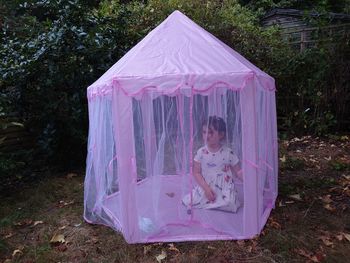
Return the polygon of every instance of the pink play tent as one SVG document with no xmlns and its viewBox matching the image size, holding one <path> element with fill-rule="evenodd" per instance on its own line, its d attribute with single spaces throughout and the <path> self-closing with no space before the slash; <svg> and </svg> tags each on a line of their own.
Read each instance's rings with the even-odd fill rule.
<svg viewBox="0 0 350 263">
<path fill-rule="evenodd" d="M 106 225 L 122 233 L 127 242 L 132 243 L 197 240 L 237 239 L 251 238 L 262 230 L 276 201 L 278 162 L 275 93 L 274 79 L 262 71 L 236 52 L 192 21 L 179 11 L 175 11 L 116 63 L 107 72 L 88 88 L 89 116 L 90 123 L 84 201 L 84 217 L 87 222 Z M 202 194 L 194 173 L 195 162 L 203 159 L 225 161 L 225 155 L 219 155 L 224 150 L 233 156 L 235 166 L 241 169 L 235 174 L 225 169 L 224 184 L 230 181 L 231 190 L 239 204 L 237 209 L 223 209 L 219 205 L 215 207 L 201 199 L 199 207 L 195 196 Z M 214 127 L 209 120 L 218 119 L 225 124 L 220 132 L 220 152 L 208 150 L 205 130 Z M 201 173 L 210 175 L 211 167 L 221 167 L 216 162 L 202 161 Z M 219 173 L 211 187 L 216 189 L 216 199 L 223 190 Z M 239 173 L 244 180 L 237 178 Z"/>
</svg>

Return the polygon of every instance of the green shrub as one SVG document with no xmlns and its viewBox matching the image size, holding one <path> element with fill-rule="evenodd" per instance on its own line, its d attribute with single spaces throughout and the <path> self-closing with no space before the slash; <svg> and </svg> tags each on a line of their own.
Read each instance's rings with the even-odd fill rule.
<svg viewBox="0 0 350 263">
<path fill-rule="evenodd" d="M 321 46 L 299 53 L 289 47 L 283 40 L 278 28 L 262 29 L 259 24 L 259 18 L 261 11 L 273 6 L 272 1 L 259 1 L 255 4 L 244 1 L 228 0 L 199 1 L 195 0 L 173 0 L 125 1 L 111 0 L 97 1 L 67 0 L 45 1 L 33 0 L 24 2 L 17 0 L 0 3 L 1 26 L 0 35 L 0 59 L 2 63 L 0 70 L 0 115 L 7 115 L 15 112 L 37 140 L 35 150 L 42 162 L 64 166 L 80 165 L 84 163 L 86 152 L 87 126 L 87 111 L 86 88 L 96 80 L 126 52 L 169 15 L 173 10 L 180 10 L 201 26 L 222 40 L 276 79 L 277 89 L 278 115 L 282 117 L 278 127 L 290 133 L 312 133 L 323 135 L 334 129 L 342 128 L 337 120 L 349 115 L 349 107 L 345 107 L 349 101 L 349 63 L 350 53 L 349 36 L 345 35 L 332 46 Z M 284 1 L 281 6 L 286 7 L 288 1 Z"/>
<path fill-rule="evenodd" d="M 4 65 L 0 68 L 1 82 L 1 89 L 12 87 L 19 93 L 19 97 L 13 99 L 13 103 L 26 126 L 36 138 L 37 143 L 35 148 L 49 164 L 58 164 L 66 166 L 80 165 L 85 160 L 86 150 L 87 124 L 87 111 L 86 88 L 108 69 L 117 59 L 129 49 L 129 41 L 126 35 L 125 20 L 128 16 L 126 9 L 120 9 L 117 16 L 100 16 L 89 2 L 76 0 L 74 1 L 32 1 L 15 6 L 16 19 L 5 18 L 1 33 L 0 58 Z M 10 114 L 13 109 L 7 106 L 5 114 Z M 27 22 L 17 28 L 16 26 L 21 22 Z"/>
</svg>

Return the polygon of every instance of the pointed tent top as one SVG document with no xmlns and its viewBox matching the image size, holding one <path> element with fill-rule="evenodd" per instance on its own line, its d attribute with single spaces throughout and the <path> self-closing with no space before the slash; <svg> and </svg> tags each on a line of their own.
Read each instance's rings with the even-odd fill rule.
<svg viewBox="0 0 350 263">
<path fill-rule="evenodd" d="M 190 76 L 194 77 L 209 76 L 215 76 L 218 82 L 222 76 L 235 76 L 254 75 L 267 84 L 269 90 L 274 84 L 274 79 L 255 66 L 242 56 L 222 42 L 214 36 L 202 28 L 178 10 L 176 10 L 127 53 L 93 84 L 88 89 L 98 88 L 102 86 L 106 87 L 113 81 L 117 81 L 129 79 L 139 80 L 143 78 L 149 82 L 148 85 L 160 87 L 157 83 L 153 83 L 151 80 L 163 77 L 163 83 L 166 76 Z M 132 93 L 143 88 L 140 86 L 133 89 Z M 136 85 L 147 85 L 145 80 Z M 172 81 L 167 83 L 168 85 L 177 84 Z M 129 89 L 124 86 L 124 90 Z"/>
</svg>

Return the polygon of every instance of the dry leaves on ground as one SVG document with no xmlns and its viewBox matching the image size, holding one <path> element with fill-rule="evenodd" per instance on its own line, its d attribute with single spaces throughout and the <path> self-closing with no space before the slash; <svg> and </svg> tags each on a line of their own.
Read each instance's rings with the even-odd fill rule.
<svg viewBox="0 0 350 263">
<path fill-rule="evenodd" d="M 269 226 L 276 229 L 281 229 L 281 224 L 276 221 L 273 217 L 270 217 L 268 221 L 268 226 Z"/>
<path fill-rule="evenodd" d="M 55 235 L 51 238 L 50 242 L 51 244 L 64 243 L 66 242 L 65 239 L 64 235 L 60 234 L 53 234 Z"/>
<path fill-rule="evenodd" d="M 325 254 L 321 252 L 315 253 L 310 252 L 304 249 L 298 248 L 299 249 L 295 249 L 295 252 L 301 256 L 305 257 L 311 261 L 312 262 L 316 262 L 316 263 L 320 262 L 324 259 L 326 255 Z"/>
<path fill-rule="evenodd" d="M 167 254 L 165 250 L 162 250 L 161 254 L 157 255 L 156 258 L 157 262 L 161 263 L 163 259 L 164 260 L 165 260 L 167 256 Z"/>
</svg>

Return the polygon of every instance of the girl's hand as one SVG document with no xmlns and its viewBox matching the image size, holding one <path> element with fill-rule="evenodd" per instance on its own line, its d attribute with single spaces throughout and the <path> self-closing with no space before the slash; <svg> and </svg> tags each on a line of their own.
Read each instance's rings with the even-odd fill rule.
<svg viewBox="0 0 350 263">
<path fill-rule="evenodd" d="M 205 195 L 207 199 L 211 202 L 214 202 L 216 198 L 215 193 L 210 187 L 207 187 L 204 192 L 205 192 Z"/>
<path fill-rule="evenodd" d="M 239 180 L 243 182 L 243 175 L 242 170 L 238 164 L 232 167 L 231 165 L 231 172 L 236 175 L 236 178 L 237 176 Z"/>
</svg>

